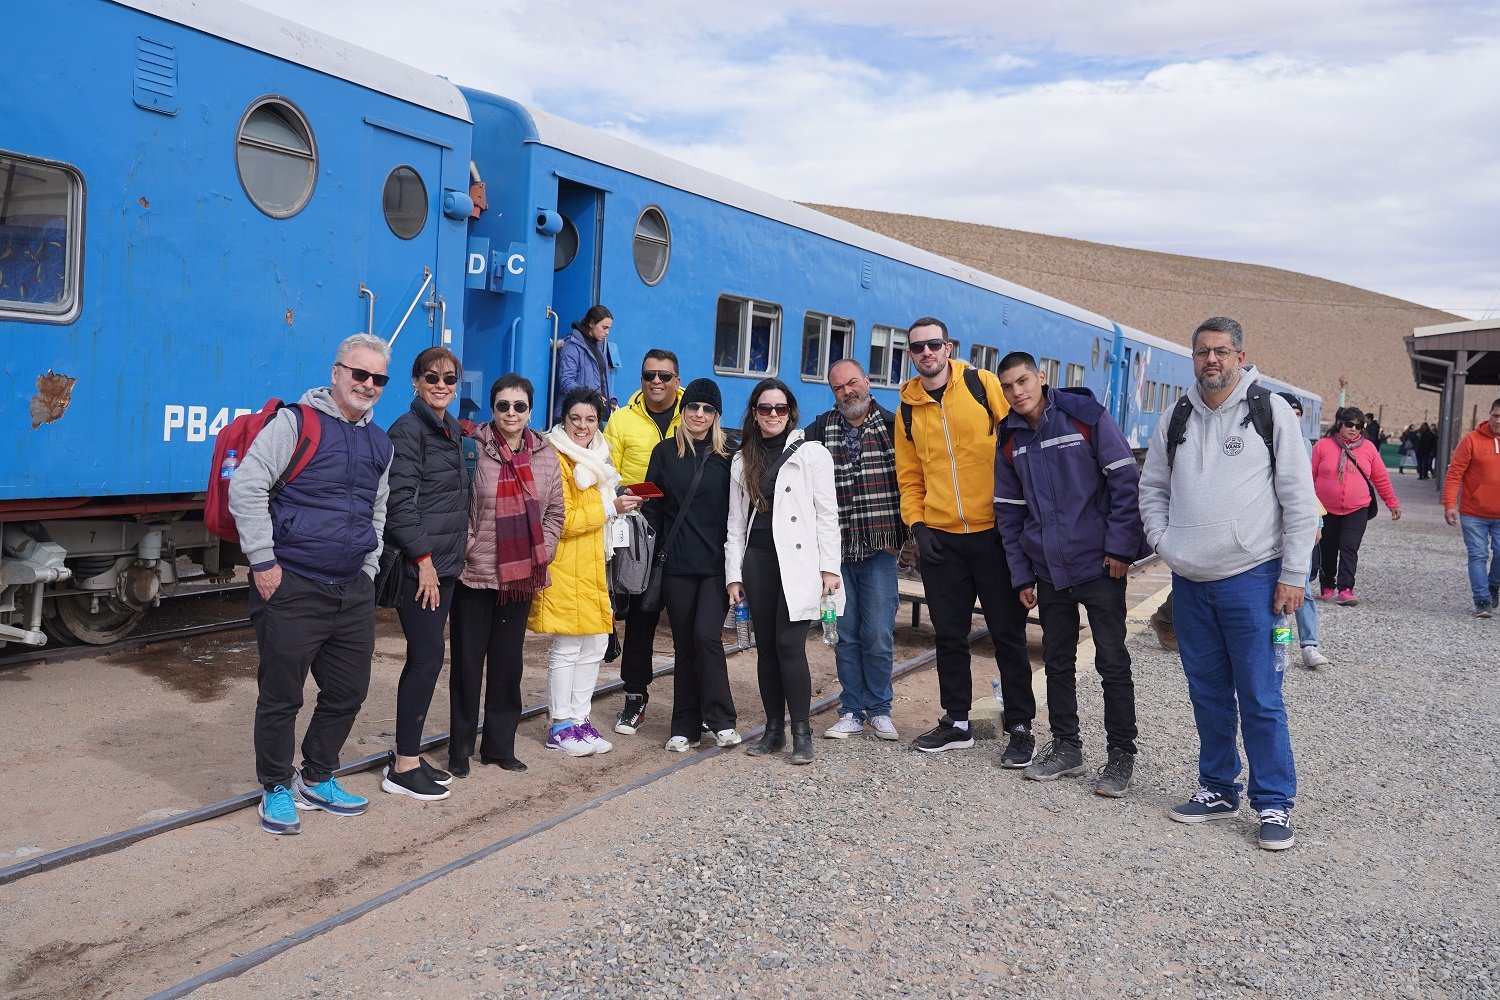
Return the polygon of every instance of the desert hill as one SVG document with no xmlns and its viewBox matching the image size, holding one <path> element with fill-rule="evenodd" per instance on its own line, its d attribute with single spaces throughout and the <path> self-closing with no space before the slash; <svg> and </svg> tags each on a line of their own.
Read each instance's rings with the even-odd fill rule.
<svg viewBox="0 0 1500 1000">
<path fill-rule="evenodd" d="M 1384 428 L 1397 432 L 1408 422 L 1435 419 L 1438 395 L 1416 389 L 1403 339 L 1416 326 L 1462 321 L 1463 317 L 1333 281 L 1270 267 L 1145 251 L 974 224 L 813 204 L 815 209 L 1102 314 L 1115 321 L 1185 345 L 1197 323 L 1214 314 L 1239 319 L 1246 332 L 1247 359 L 1277 377 L 1312 390 L 1323 397 L 1326 419 L 1338 401 L 1340 377 L 1347 379 L 1347 402 L 1378 413 Z M 1486 407 L 1494 395 L 1493 386 L 1470 389 L 1463 413 L 1467 424 L 1471 404 Z"/>
</svg>

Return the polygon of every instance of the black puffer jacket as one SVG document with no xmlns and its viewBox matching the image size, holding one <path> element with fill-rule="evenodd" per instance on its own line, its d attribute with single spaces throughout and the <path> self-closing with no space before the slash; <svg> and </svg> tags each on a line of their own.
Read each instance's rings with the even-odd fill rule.
<svg viewBox="0 0 1500 1000">
<path fill-rule="evenodd" d="M 469 481 L 461 450 L 461 432 L 455 419 L 445 411 L 441 424 L 432 408 L 420 400 L 414 400 L 409 411 L 395 420 L 387 432 L 394 447 L 385 530 L 388 544 L 400 548 L 411 561 L 430 553 L 439 579 L 456 578 L 463 569 L 469 517 Z M 409 564 L 407 573 L 415 575 L 415 564 Z"/>
</svg>

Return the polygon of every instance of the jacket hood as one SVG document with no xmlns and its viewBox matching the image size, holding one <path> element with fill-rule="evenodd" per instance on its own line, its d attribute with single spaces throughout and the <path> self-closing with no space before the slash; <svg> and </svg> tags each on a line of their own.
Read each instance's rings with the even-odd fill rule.
<svg viewBox="0 0 1500 1000">
<path fill-rule="evenodd" d="M 366 411 L 358 421 L 350 421 L 344 414 L 333 397 L 331 387 L 318 387 L 306 391 L 299 401 L 303 405 L 311 406 L 319 412 L 347 423 L 352 423 L 356 426 L 363 426 L 371 422 L 374 407 Z"/>
<path fill-rule="evenodd" d="M 919 405 L 932 401 L 922 384 L 920 374 L 910 379 L 902 385 L 900 392 L 900 401 L 914 405 Z M 962 371 L 972 366 L 967 362 L 949 358 L 949 386 L 962 381 Z"/>
</svg>

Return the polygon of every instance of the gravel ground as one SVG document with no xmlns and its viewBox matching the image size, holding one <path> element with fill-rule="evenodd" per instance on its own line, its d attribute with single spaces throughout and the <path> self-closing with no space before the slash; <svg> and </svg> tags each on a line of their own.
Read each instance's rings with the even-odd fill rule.
<svg viewBox="0 0 1500 1000">
<path fill-rule="evenodd" d="M 1324 648 L 1335 666 L 1286 678 L 1300 778 L 1296 848 L 1279 854 L 1257 850 L 1248 807 L 1240 820 L 1194 828 L 1168 822 L 1163 812 L 1195 787 L 1196 743 L 1180 665 L 1145 631 L 1132 637 L 1142 738 L 1136 785 L 1123 801 L 1093 796 L 1089 779 L 1037 784 L 996 768 L 997 744 L 931 756 L 870 739 L 820 742 L 811 768 L 729 753 L 632 792 L 199 995 L 328 997 L 919 996 L 1137 997 L 1344 996 L 1443 998 L 1500 996 L 1500 927 L 1494 883 L 1500 860 L 1494 731 L 1500 622 L 1470 619 L 1457 531 L 1441 526 L 1431 494 L 1405 483 L 1411 517 L 1374 524 L 1364 544 L 1360 607 L 1323 607 Z M 1097 683 L 1079 686 L 1089 763 L 1103 764 Z"/>
</svg>

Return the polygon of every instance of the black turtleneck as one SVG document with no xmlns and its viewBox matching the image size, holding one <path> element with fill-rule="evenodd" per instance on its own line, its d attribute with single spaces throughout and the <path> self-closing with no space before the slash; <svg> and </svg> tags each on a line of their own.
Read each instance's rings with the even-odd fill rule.
<svg viewBox="0 0 1500 1000">
<path fill-rule="evenodd" d="M 760 492 L 765 499 L 765 508 L 756 512 L 747 543 L 755 547 L 765 549 L 773 548 L 772 533 L 772 513 L 775 494 L 775 483 L 777 468 L 776 459 L 782 454 L 792 429 L 789 422 L 787 428 L 774 437 L 763 437 L 761 442 L 771 460 L 759 479 Z"/>
</svg>

